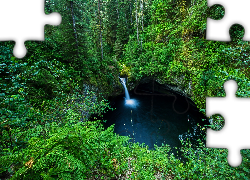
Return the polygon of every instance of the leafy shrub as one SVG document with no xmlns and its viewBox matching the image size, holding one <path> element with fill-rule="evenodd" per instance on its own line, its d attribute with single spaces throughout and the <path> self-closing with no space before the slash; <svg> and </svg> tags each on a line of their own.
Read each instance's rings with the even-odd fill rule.
<svg viewBox="0 0 250 180">
<path fill-rule="evenodd" d="M 115 171 L 111 161 L 115 156 L 117 154 L 107 154 L 108 150 L 113 153 L 113 152 L 121 150 L 120 146 L 126 138 L 124 137 L 116 137 L 111 134 L 112 127 L 105 131 L 102 131 L 102 128 L 97 126 L 97 122 L 77 122 L 69 119 L 65 126 L 60 127 L 55 123 L 45 124 L 44 131 L 46 132 L 45 136 L 38 136 L 30 139 L 28 147 L 17 153 L 13 153 L 9 158 L 17 164 L 17 170 L 12 179 L 40 179 L 44 178 L 46 179 L 51 178 L 84 179 L 95 174 L 101 173 L 104 175 L 113 175 Z M 36 128 L 36 131 L 40 131 L 41 126 Z M 72 111 L 69 115 L 72 119 Z M 114 138 L 113 142 L 108 140 Z M 8 157 L 1 157 L 2 160 Z"/>
</svg>

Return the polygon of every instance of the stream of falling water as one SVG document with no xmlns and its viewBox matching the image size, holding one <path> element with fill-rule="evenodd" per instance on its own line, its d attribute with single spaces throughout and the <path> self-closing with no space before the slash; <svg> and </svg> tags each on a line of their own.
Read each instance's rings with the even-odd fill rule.
<svg viewBox="0 0 250 180">
<path fill-rule="evenodd" d="M 130 100 L 130 98 L 126 85 L 126 79 L 124 78 L 120 78 L 121 82 L 122 86 L 123 85 L 125 92 L 125 96 L 126 100 Z"/>
<path fill-rule="evenodd" d="M 122 86 L 123 85 L 125 92 L 125 105 L 131 107 L 131 108 L 135 108 L 138 104 L 138 102 L 134 99 L 130 99 L 130 96 L 128 90 L 126 86 L 126 78 L 121 78 L 119 77 L 121 81 Z"/>
</svg>

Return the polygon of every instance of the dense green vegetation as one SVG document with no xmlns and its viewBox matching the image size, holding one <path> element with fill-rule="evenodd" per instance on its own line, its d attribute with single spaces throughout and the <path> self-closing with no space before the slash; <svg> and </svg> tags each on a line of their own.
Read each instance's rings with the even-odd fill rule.
<svg viewBox="0 0 250 180">
<path fill-rule="evenodd" d="M 250 179 L 250 150 L 242 150 L 243 161 L 239 167 L 233 168 L 227 164 L 227 150 L 207 148 L 202 143 L 195 149 L 191 148 L 187 140 L 183 144 L 183 152 L 188 161 L 184 163 L 169 153 L 170 147 L 166 145 L 149 151 L 145 145 L 128 143 L 128 137 L 119 136 L 113 133 L 113 126 L 104 131 L 100 121 L 88 121 L 90 116 L 94 114 L 100 115 L 110 108 L 107 100 L 108 96 L 119 94 L 122 90 L 117 76 L 122 75 L 128 76 L 129 82 L 135 83 L 148 76 L 153 77 L 164 83 L 177 85 L 183 90 L 191 87 L 191 97 L 203 114 L 205 107 L 205 96 L 226 96 L 222 84 L 229 79 L 237 80 L 239 88 L 236 94 L 239 97 L 250 97 L 250 44 L 241 40 L 244 34 L 244 29 L 239 25 L 234 25 L 230 30 L 232 42 L 223 42 L 209 41 L 205 40 L 207 16 L 218 20 L 224 16 L 224 9 L 218 5 L 208 9 L 206 0 L 190 1 L 186 2 L 182 0 L 102 0 L 45 0 L 45 13 L 58 12 L 62 15 L 62 24 L 56 27 L 50 26 L 45 26 L 45 42 L 25 42 L 28 52 L 24 59 L 16 59 L 12 53 L 14 42 L 0 42 L 0 173 L 2 177 L 12 175 L 12 179 L 108 179 L 114 178 L 143 179 L 156 179 L 156 175 L 166 179 Z M 220 129 L 223 124 L 218 117 L 214 117 L 213 129 Z"/>
</svg>

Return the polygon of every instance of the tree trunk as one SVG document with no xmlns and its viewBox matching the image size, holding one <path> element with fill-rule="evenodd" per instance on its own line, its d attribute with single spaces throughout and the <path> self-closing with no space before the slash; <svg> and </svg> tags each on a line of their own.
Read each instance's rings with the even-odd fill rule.
<svg viewBox="0 0 250 180">
<path fill-rule="evenodd" d="M 133 24 L 132 17 L 132 0 L 130 0 L 130 9 L 131 21 L 131 26 Z"/>
<path fill-rule="evenodd" d="M 129 27 L 126 14 L 125 12 L 125 19 L 126 23 L 127 31 L 129 31 Z"/>
<path fill-rule="evenodd" d="M 73 8 L 73 1 L 70 1 L 71 13 L 72 17 L 73 25 L 74 34 L 76 43 L 76 47 L 78 55 L 79 55 L 78 46 L 78 42 L 76 29 L 75 24 L 75 20 Z"/>
<path fill-rule="evenodd" d="M 142 37 L 141 39 L 141 52 L 142 50 Z"/>
<path fill-rule="evenodd" d="M 139 38 L 139 31 L 138 27 L 139 29 L 138 24 L 138 7 L 137 0 L 136 1 L 136 19 L 137 33 L 137 37 L 138 45 L 140 45 Z"/>
<path fill-rule="evenodd" d="M 142 16 L 142 20 L 141 24 L 142 28 L 142 33 L 144 29 L 143 26 L 143 0 L 140 0 L 140 5 Z M 141 51 L 142 49 L 142 36 L 141 38 Z"/>
<path fill-rule="evenodd" d="M 118 18 L 119 20 L 119 4 L 118 0 L 116 0 L 117 4 L 117 9 L 116 7 Z"/>
<path fill-rule="evenodd" d="M 144 30 L 143 17 L 144 19 L 143 10 L 143 0 L 139 1 L 141 2 L 141 6 L 142 18 L 142 32 Z"/>
<path fill-rule="evenodd" d="M 102 35 L 102 31 L 101 24 L 102 26 L 101 14 L 100 10 L 101 4 L 100 0 L 98 0 L 98 9 L 99 19 L 100 33 L 100 37 L 101 51 L 101 58 L 103 61 L 103 48 Z"/>
</svg>

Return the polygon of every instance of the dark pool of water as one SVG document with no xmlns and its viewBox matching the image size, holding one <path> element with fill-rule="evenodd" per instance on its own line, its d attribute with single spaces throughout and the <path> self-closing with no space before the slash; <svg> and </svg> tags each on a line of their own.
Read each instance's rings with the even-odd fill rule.
<svg viewBox="0 0 250 180">
<path fill-rule="evenodd" d="M 181 147 L 181 143 L 180 140 L 189 137 L 194 145 L 202 135 L 197 126 L 197 122 L 202 126 L 207 123 L 201 120 L 206 117 L 199 113 L 197 108 L 188 103 L 185 97 L 171 93 L 168 96 L 155 91 L 153 92 L 148 91 L 143 88 L 138 88 L 136 92 L 130 91 L 130 97 L 136 104 L 136 106 L 131 105 L 126 103 L 124 95 L 118 96 L 112 101 L 112 107 L 117 109 L 110 111 L 103 115 L 103 119 L 108 120 L 104 124 L 105 128 L 109 127 L 110 125 L 115 124 L 114 132 L 123 136 L 128 136 L 132 138 L 129 142 L 135 142 L 144 143 L 149 146 L 149 149 L 153 149 L 155 144 L 159 146 L 166 143 L 172 147 Z"/>
</svg>

